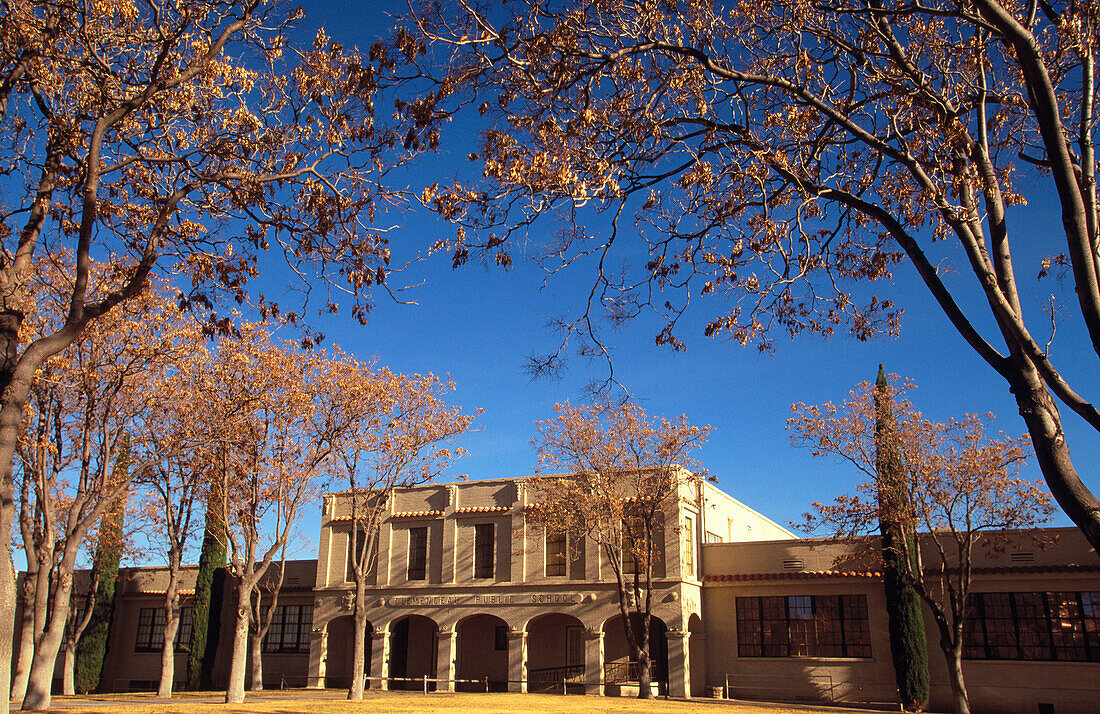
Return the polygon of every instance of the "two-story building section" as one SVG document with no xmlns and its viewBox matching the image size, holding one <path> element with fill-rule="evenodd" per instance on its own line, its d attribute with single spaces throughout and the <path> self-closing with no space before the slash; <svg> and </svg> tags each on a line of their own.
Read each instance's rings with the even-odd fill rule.
<svg viewBox="0 0 1100 714">
<path fill-rule="evenodd" d="M 438 681 L 440 687 L 513 690 L 578 688 L 591 693 L 626 693 L 638 676 L 628 654 L 615 576 L 600 548 L 592 542 L 570 543 L 528 523 L 524 510 L 533 504 L 527 478 L 513 478 L 397 489 L 390 497 L 377 542 L 376 566 L 370 576 L 367 605 L 371 645 L 365 665 L 373 687 L 420 686 L 425 678 Z M 666 513 L 661 559 L 655 566 L 652 633 L 653 678 L 673 696 L 701 695 L 706 671 L 701 608 L 702 566 L 701 545 L 706 542 L 789 539 L 793 534 L 700 479 L 687 479 Z M 308 681 L 314 686 L 346 687 L 351 677 L 354 587 L 347 557 L 353 536 L 348 495 L 336 493 L 323 498 Z"/>
</svg>

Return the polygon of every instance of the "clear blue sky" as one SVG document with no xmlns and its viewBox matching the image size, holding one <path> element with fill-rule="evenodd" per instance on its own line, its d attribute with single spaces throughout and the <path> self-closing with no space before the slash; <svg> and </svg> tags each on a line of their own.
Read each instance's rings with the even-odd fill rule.
<svg viewBox="0 0 1100 714">
<path fill-rule="evenodd" d="M 874 293 L 896 300 L 905 310 L 901 338 L 860 343 L 848 337 L 777 339 L 774 356 L 701 337 L 706 313 L 721 307 L 712 301 L 680 330 L 689 347 L 684 354 L 653 346 L 658 323 L 637 322 L 608 338 L 616 348 L 616 376 L 650 412 L 671 416 L 685 413 L 691 422 L 716 427 L 699 458 L 724 490 L 783 525 L 795 520 L 816 500 L 830 500 L 859 481 L 852 469 L 791 446 L 784 426 L 793 402 L 840 401 L 857 382 L 874 379 L 880 361 L 888 371 L 914 379 L 920 388 L 911 396 L 928 417 L 941 420 L 968 412 L 994 412 L 994 427 L 1015 435 L 1025 431 L 1006 384 L 967 347 L 929 298 L 910 266 L 902 264 L 892 283 L 874 286 Z M 602 367 L 574 360 L 564 380 L 531 382 L 522 369 L 525 354 L 555 348 L 556 335 L 545 326 L 546 317 L 577 309 L 587 294 L 589 274 L 580 272 L 557 278 L 541 291 L 542 273 L 520 259 L 509 272 L 472 263 L 455 272 L 444 254 L 418 268 L 406 281 L 425 283 L 405 295 L 418 305 L 397 305 L 380 295 L 369 323 L 363 327 L 345 315 L 325 320 L 326 336 L 362 358 L 374 357 L 396 371 L 447 374 L 458 384 L 453 403 L 485 409 L 474 430 L 459 442 L 470 452 L 449 471 L 476 479 L 528 475 L 536 467 L 533 422 L 551 417 L 554 402 L 583 399 L 584 384 L 603 375 Z M 1021 284 L 1033 296 L 1028 319 L 1041 335 L 1043 297 L 1054 291 L 1068 304 L 1052 355 L 1087 399 L 1097 391 L 1094 357 L 1082 338 L 1071 286 L 1036 279 L 1040 257 L 1059 250 L 1060 222 L 1047 197 L 1031 191 L 1031 207 L 1014 209 L 1010 217 Z M 364 49 L 392 26 L 383 9 L 370 3 L 308 2 L 303 33 L 321 26 L 338 41 Z M 391 234 L 397 254 L 421 248 L 453 230 L 419 214 L 400 214 L 383 220 L 401 226 Z M 1094 469 L 1100 455 L 1095 432 L 1063 409 L 1070 448 L 1079 471 L 1094 490 L 1100 488 Z M 465 149 L 458 146 L 422 165 L 415 179 L 426 183 L 434 170 L 445 183 L 464 162 Z M 947 250 L 933 260 L 946 259 L 947 281 L 969 289 L 973 282 L 961 257 Z M 300 534 L 314 544 L 318 528 L 317 507 L 309 509 Z M 314 545 L 303 545 L 297 557 L 312 557 Z M 1025 474 L 1038 479 L 1038 468 L 1030 464 Z M 529 241 L 536 246 L 545 236 L 533 232 Z M 1060 513 L 1053 523 L 1069 525 Z M 993 340 L 989 323 L 981 329 Z M 980 298 L 963 294 L 964 303 Z"/>
</svg>

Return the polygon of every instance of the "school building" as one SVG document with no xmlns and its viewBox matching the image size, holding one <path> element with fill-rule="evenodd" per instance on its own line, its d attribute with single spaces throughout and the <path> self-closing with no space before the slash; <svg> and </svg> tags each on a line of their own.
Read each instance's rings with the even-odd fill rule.
<svg viewBox="0 0 1100 714">
<path fill-rule="evenodd" d="M 614 575 L 598 546 L 549 538 L 523 516 L 534 500 L 524 477 L 432 485 L 396 490 L 386 506 L 367 603 L 370 635 L 364 673 L 352 672 L 353 592 L 347 551 L 354 538 L 347 495 L 336 493 L 323 497 L 318 560 L 289 562 L 275 620 L 264 645 L 264 686 L 346 688 L 354 675 L 369 677 L 369 687 L 566 692 L 570 694 L 632 695 L 637 692 L 638 670 L 627 649 Z M 897 701 L 881 577 L 848 542 L 800 538 L 703 480 L 691 480 L 668 510 L 653 596 L 652 675 L 659 693 L 675 697 L 727 696 L 733 698 L 888 705 Z M 1042 544 L 1020 534 L 1016 548 L 978 550 L 964 667 L 973 712 L 1042 714 L 1096 711 L 1100 688 L 1100 560 L 1076 529 L 1045 529 Z M 164 572 L 154 568 L 133 568 L 122 573 L 105 676 L 116 691 L 155 688 L 162 639 Z M 946 671 L 931 613 L 926 613 L 934 711 L 951 709 Z M 214 681 L 227 679 L 231 608 L 225 608 Z M 189 624 L 186 617 L 178 643 L 177 678 L 184 678 Z"/>
</svg>

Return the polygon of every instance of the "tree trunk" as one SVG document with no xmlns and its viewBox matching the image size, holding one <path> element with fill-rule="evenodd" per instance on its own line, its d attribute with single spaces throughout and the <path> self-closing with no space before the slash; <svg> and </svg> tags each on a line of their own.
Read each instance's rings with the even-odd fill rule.
<svg viewBox="0 0 1100 714">
<path fill-rule="evenodd" d="M 14 509 L 9 491 L 9 485 L 11 481 L 11 450 L 9 449 L 5 468 L 4 446 L 0 445 L 0 691 L 9 691 L 11 683 L 11 666 L 16 594 L 16 576 L 10 550 L 10 536 Z M 9 712 L 10 702 L 2 706 L 2 712 Z M 6 478 L 2 475 L 4 470 L 8 471 Z M 0 443 L 5 439 L 0 436 Z"/>
<path fill-rule="evenodd" d="M 76 646 L 77 642 L 75 638 L 69 637 L 65 643 L 63 663 L 63 675 L 62 694 L 66 696 L 71 696 L 75 695 L 75 676 Z"/>
<path fill-rule="evenodd" d="M 25 696 L 29 672 L 34 651 L 35 633 L 35 587 L 36 573 L 29 572 L 25 575 L 21 589 L 22 599 L 22 610 L 19 623 L 20 633 L 20 643 L 17 661 L 15 665 L 11 691 L 11 699 L 20 700 Z"/>
<path fill-rule="evenodd" d="M 364 678 L 366 665 L 365 650 L 368 642 L 366 630 L 367 624 L 366 609 L 364 605 L 365 595 L 365 584 L 357 582 L 354 619 L 353 653 L 350 685 L 348 695 L 348 700 L 362 700 L 364 695 Z"/>
<path fill-rule="evenodd" d="M 650 657 L 648 652 L 639 648 L 637 659 L 638 663 L 639 672 L 638 676 L 639 680 L 639 688 L 638 699 L 653 699 L 651 671 L 650 668 Z"/>
<path fill-rule="evenodd" d="M 180 614 L 178 606 L 169 609 L 164 631 L 164 639 L 161 656 L 161 669 L 157 697 L 161 699 L 171 699 L 173 690 L 175 657 L 175 642 L 179 627 Z"/>
<path fill-rule="evenodd" d="M 962 668 L 961 643 L 958 647 L 946 648 L 944 653 L 947 661 L 949 682 L 951 690 L 954 714 L 970 714 L 970 708 Z"/>
<path fill-rule="evenodd" d="M 1071 460 L 1058 409 L 1033 365 L 1020 356 L 1012 360 L 1011 389 L 1032 441 L 1036 458 L 1047 484 L 1059 505 L 1083 533 L 1096 552 L 1100 554 L 1100 501 L 1082 482 Z"/>
<path fill-rule="evenodd" d="M 250 630 L 249 636 L 250 644 L 251 681 L 250 686 L 250 691 L 263 691 L 262 637 L 256 630 Z"/>
<path fill-rule="evenodd" d="M 243 703 L 245 695 L 245 671 L 247 654 L 249 621 L 250 617 L 249 596 L 252 587 L 245 587 L 244 583 L 239 583 L 237 592 L 236 617 L 232 648 L 229 681 L 225 697 L 225 703 Z"/>
<path fill-rule="evenodd" d="M 28 681 L 27 691 L 22 703 L 22 709 L 36 711 L 46 709 L 50 707 L 53 675 L 58 654 L 60 650 L 69 618 L 72 584 L 72 567 L 75 556 L 75 552 L 66 554 L 59 566 L 56 590 L 51 599 L 50 623 L 36 645 Z"/>
</svg>

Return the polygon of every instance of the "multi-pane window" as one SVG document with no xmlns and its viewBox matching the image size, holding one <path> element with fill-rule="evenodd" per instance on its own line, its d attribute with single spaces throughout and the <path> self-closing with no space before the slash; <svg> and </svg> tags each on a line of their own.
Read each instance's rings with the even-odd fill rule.
<svg viewBox="0 0 1100 714">
<path fill-rule="evenodd" d="M 829 596 L 773 596 L 736 598 L 738 642 L 738 655 L 744 657 L 833 657 L 866 658 L 871 657 L 866 599 L 865 595 L 833 595 Z"/>
<path fill-rule="evenodd" d="M 969 618 L 964 631 L 964 657 L 973 659 L 1100 661 L 1100 592 L 1017 592 L 1013 593 L 977 593 L 970 596 Z"/>
<path fill-rule="evenodd" d="M 624 574 L 634 574 L 644 569 L 644 563 L 640 562 L 645 557 L 644 526 L 642 518 L 636 515 L 628 515 L 623 519 L 621 552 L 622 570 Z"/>
<path fill-rule="evenodd" d="M 474 578 L 493 578 L 495 529 L 493 523 L 475 524 Z"/>
<path fill-rule="evenodd" d="M 567 538 L 565 532 L 556 532 L 546 531 L 546 549 L 545 572 L 546 576 L 565 576 L 567 572 Z"/>
<path fill-rule="evenodd" d="M 272 618 L 271 624 L 263 643 L 263 651 L 269 653 L 295 653 L 308 652 L 310 647 L 310 636 L 312 624 L 312 605 L 280 605 L 275 608 Z"/>
<path fill-rule="evenodd" d="M 191 644 L 191 640 L 193 627 L 193 612 L 191 607 L 183 607 L 180 611 L 180 617 L 175 646 L 176 650 L 189 650 Z"/>
<path fill-rule="evenodd" d="M 427 527 L 409 528 L 409 545 L 408 580 L 426 580 L 427 548 Z"/>
<path fill-rule="evenodd" d="M 355 561 L 359 557 L 363 550 L 366 532 L 362 530 L 355 530 L 354 539 L 351 533 L 348 534 L 348 543 L 347 566 L 345 582 L 355 582 L 354 569 Z M 367 562 L 363 564 L 369 573 L 371 569 L 370 554 L 367 554 Z M 374 544 L 377 545 L 377 539 Z"/>
<path fill-rule="evenodd" d="M 166 608 L 140 608 L 135 651 L 142 652 L 153 652 L 162 650 L 164 642 L 164 631 L 167 621 Z M 193 621 L 191 607 L 183 607 L 180 611 L 180 617 L 176 639 L 174 646 L 177 651 L 185 650 L 190 647 Z"/>
</svg>

